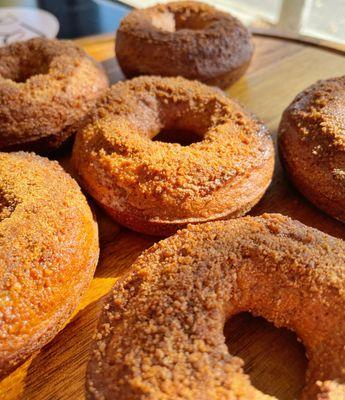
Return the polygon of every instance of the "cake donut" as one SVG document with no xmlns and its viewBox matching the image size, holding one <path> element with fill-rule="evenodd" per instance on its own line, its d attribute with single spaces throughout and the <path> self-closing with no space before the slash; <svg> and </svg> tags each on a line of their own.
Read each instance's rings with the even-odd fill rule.
<svg viewBox="0 0 345 400">
<path fill-rule="evenodd" d="M 309 200 L 326 213 L 345 223 L 345 76 L 336 78 L 319 81 L 305 90 L 297 96 L 284 112 L 282 118 L 279 129 L 279 148 L 281 158 L 289 176 L 300 192 L 306 196 Z"/>
<path fill-rule="evenodd" d="M 0 150 L 31 150 L 39 152 L 46 152 L 56 149 L 70 137 L 75 131 L 88 111 L 95 101 L 108 85 L 107 77 L 99 65 L 93 60 L 81 49 L 71 42 L 40 38 L 36 38 L 23 42 L 19 42 L 0 48 Z"/>
<path fill-rule="evenodd" d="M 253 46 L 248 29 L 238 20 L 229 14 L 217 10 L 211 6 L 199 2 L 189 1 L 180 1 L 132 11 L 122 21 L 116 35 L 116 56 L 123 71 L 127 77 L 142 75 L 181 76 L 224 88 L 229 86 L 241 77 L 248 67 L 253 54 Z"/>
<path fill-rule="evenodd" d="M 169 235 L 185 224 L 239 216 L 247 212 L 263 195 L 272 178 L 274 163 L 274 153 L 272 140 L 266 127 L 234 101 L 227 97 L 218 89 L 214 89 L 201 83 L 180 78 L 140 77 L 129 81 L 118 83 L 110 88 L 97 104 L 93 113 L 83 128 L 77 134 L 73 150 L 73 162 L 75 170 L 81 184 L 112 217 L 122 224 L 136 231 L 156 235 Z M 169 143 L 151 140 L 164 129 L 186 131 L 187 136 L 192 132 L 200 136 L 200 141 L 184 146 L 178 143 Z"/>
<path fill-rule="evenodd" d="M 147 400 L 194 399 L 241 400 L 272 400 L 276 398 L 265 394 L 255 388 L 242 368 L 243 361 L 229 353 L 223 331 L 225 322 L 235 314 L 245 311 L 264 317 L 276 325 L 294 330 L 305 345 L 309 362 L 305 386 L 301 399 L 306 400 L 344 400 L 345 393 L 345 242 L 278 214 L 267 214 L 260 217 L 250 217 L 192 225 L 145 251 L 132 266 L 131 273 L 116 283 L 105 304 L 98 328 L 87 375 L 88 399 Z"/>
<path fill-rule="evenodd" d="M 52 339 L 68 320 L 92 279 L 98 257 L 98 237 L 97 226 L 86 200 L 77 184 L 57 163 L 30 153 L 19 152 L 15 153 L 0 153 L 0 380 L 34 352 L 42 347 Z"/>
</svg>

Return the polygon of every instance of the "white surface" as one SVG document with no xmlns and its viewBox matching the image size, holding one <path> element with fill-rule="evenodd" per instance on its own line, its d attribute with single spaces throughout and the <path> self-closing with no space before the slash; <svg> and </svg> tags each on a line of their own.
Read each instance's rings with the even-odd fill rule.
<svg viewBox="0 0 345 400">
<path fill-rule="evenodd" d="M 31 38 L 41 36 L 49 38 L 55 38 L 59 30 L 59 23 L 55 16 L 48 12 L 42 10 L 29 8 L 5 7 L 0 9 L 0 46 L 12 43 L 18 41 L 27 40 Z"/>
<path fill-rule="evenodd" d="M 308 0 L 303 13 L 302 24 L 300 32 L 303 34 L 341 43 L 345 43 L 345 0 Z"/>
</svg>

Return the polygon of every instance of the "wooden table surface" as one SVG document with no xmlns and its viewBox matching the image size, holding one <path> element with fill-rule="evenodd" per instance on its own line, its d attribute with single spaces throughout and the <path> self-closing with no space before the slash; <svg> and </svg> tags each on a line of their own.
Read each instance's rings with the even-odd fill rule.
<svg viewBox="0 0 345 400">
<path fill-rule="evenodd" d="M 101 256 L 95 277 L 88 291 L 71 320 L 55 339 L 9 376 L 0 383 L 0 399 L 12 400 L 17 399 L 34 400 L 47 399 L 84 399 L 84 378 L 89 349 L 103 297 L 109 290 L 120 275 L 125 272 L 140 253 L 154 243 L 157 239 L 132 232 L 109 220 L 98 208 L 97 213 L 100 229 Z M 345 74 L 345 57 L 338 53 L 304 45 L 270 38 L 255 37 L 256 50 L 253 61 L 246 75 L 228 90 L 228 94 L 238 99 L 266 122 L 274 137 L 283 110 L 298 92 L 317 80 Z M 297 398 L 303 384 L 306 362 L 303 347 L 296 339 L 294 334 L 282 329 L 277 329 L 262 319 L 253 317 L 247 314 L 241 314 L 226 323 L 225 334 L 230 351 L 242 357 L 245 361 L 245 368 L 256 387 L 269 394 L 275 395 L 282 400 L 291 400 Z M 250 213 L 256 215 L 266 212 L 279 212 L 292 217 L 335 236 L 345 239 L 345 226 L 321 213 L 306 200 L 300 196 L 287 180 L 277 159 L 275 174 L 271 185 L 261 202 Z M 122 77 L 114 58 L 114 42 L 112 37 L 102 36 L 77 41 L 90 55 L 103 62 L 113 84 Z"/>
</svg>

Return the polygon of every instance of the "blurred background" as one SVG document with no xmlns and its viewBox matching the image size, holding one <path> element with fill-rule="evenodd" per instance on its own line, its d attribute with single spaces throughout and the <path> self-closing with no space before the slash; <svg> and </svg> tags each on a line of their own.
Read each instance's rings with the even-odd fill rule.
<svg viewBox="0 0 345 400">
<path fill-rule="evenodd" d="M 23 40 L 33 36 L 42 35 L 50 37 L 58 36 L 60 38 L 74 38 L 101 33 L 114 32 L 122 18 L 134 7 L 144 7 L 158 3 L 153 0 L 124 0 L 120 1 L 104 0 L 0 0 L 0 40 L 2 44 L 17 40 Z M 256 29 L 280 31 L 288 35 L 303 35 L 340 44 L 345 44 L 345 0 L 210 0 L 205 2 L 232 13 L 248 25 Z"/>
</svg>

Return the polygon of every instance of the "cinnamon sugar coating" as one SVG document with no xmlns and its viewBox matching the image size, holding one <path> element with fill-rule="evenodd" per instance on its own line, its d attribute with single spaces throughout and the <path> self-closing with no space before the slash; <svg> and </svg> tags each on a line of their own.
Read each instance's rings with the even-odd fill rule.
<svg viewBox="0 0 345 400">
<path fill-rule="evenodd" d="M 58 148 L 77 128 L 86 114 L 99 96 L 108 87 L 108 80 L 100 66 L 81 49 L 71 42 L 40 38 L 36 38 L 25 42 L 19 42 L 0 48 L 0 149 L 28 149 L 36 151 L 46 151 Z"/>
<path fill-rule="evenodd" d="M 298 95 L 283 114 L 279 130 L 279 145 L 281 157 L 289 175 L 296 186 L 311 202 L 328 214 L 345 223 L 345 76 L 319 81 Z"/>
<path fill-rule="evenodd" d="M 309 363 L 302 400 L 344 400 L 345 393 L 345 242 L 278 214 L 266 214 L 260 217 L 250 217 L 193 225 L 158 243 L 142 254 L 133 265 L 130 274 L 117 282 L 105 303 L 88 368 L 87 387 L 88 399 L 147 400 L 194 399 L 203 400 L 274 400 L 272 396 L 266 395 L 254 388 L 242 368 L 242 360 L 230 354 L 226 345 L 223 331 L 225 322 L 235 314 L 245 311 L 264 317 L 276 325 L 294 330 L 306 346 Z"/>
<path fill-rule="evenodd" d="M 56 163 L 30 153 L 20 152 L 16 153 L 0 153 L 0 379 L 34 352 L 42 347 L 51 340 L 67 321 L 92 279 L 98 257 L 98 238 L 97 227 L 90 209 L 76 182 Z"/>
<path fill-rule="evenodd" d="M 202 222 L 215 219 L 233 217 L 244 214 L 261 198 L 270 182 L 273 173 L 274 153 L 271 137 L 265 126 L 233 100 L 227 97 L 221 92 L 195 81 L 191 81 L 181 78 L 141 77 L 112 86 L 98 103 L 96 109 L 83 129 L 77 134 L 73 152 L 73 162 L 82 184 L 95 199 L 118 221 L 135 230 L 152 234 L 169 234 L 190 222 Z M 200 135 L 202 140 L 185 147 L 177 143 L 167 143 L 150 140 L 163 129 L 180 129 L 194 132 Z"/>
<path fill-rule="evenodd" d="M 122 69 L 128 78 L 140 75 L 180 76 L 192 79 L 196 79 L 208 84 L 223 87 L 228 87 L 243 75 L 249 64 L 253 53 L 253 46 L 248 29 L 237 19 L 208 5 L 192 1 L 184 1 L 165 4 L 159 4 L 153 7 L 134 10 L 123 19 L 116 35 L 116 55 Z"/>
</svg>

